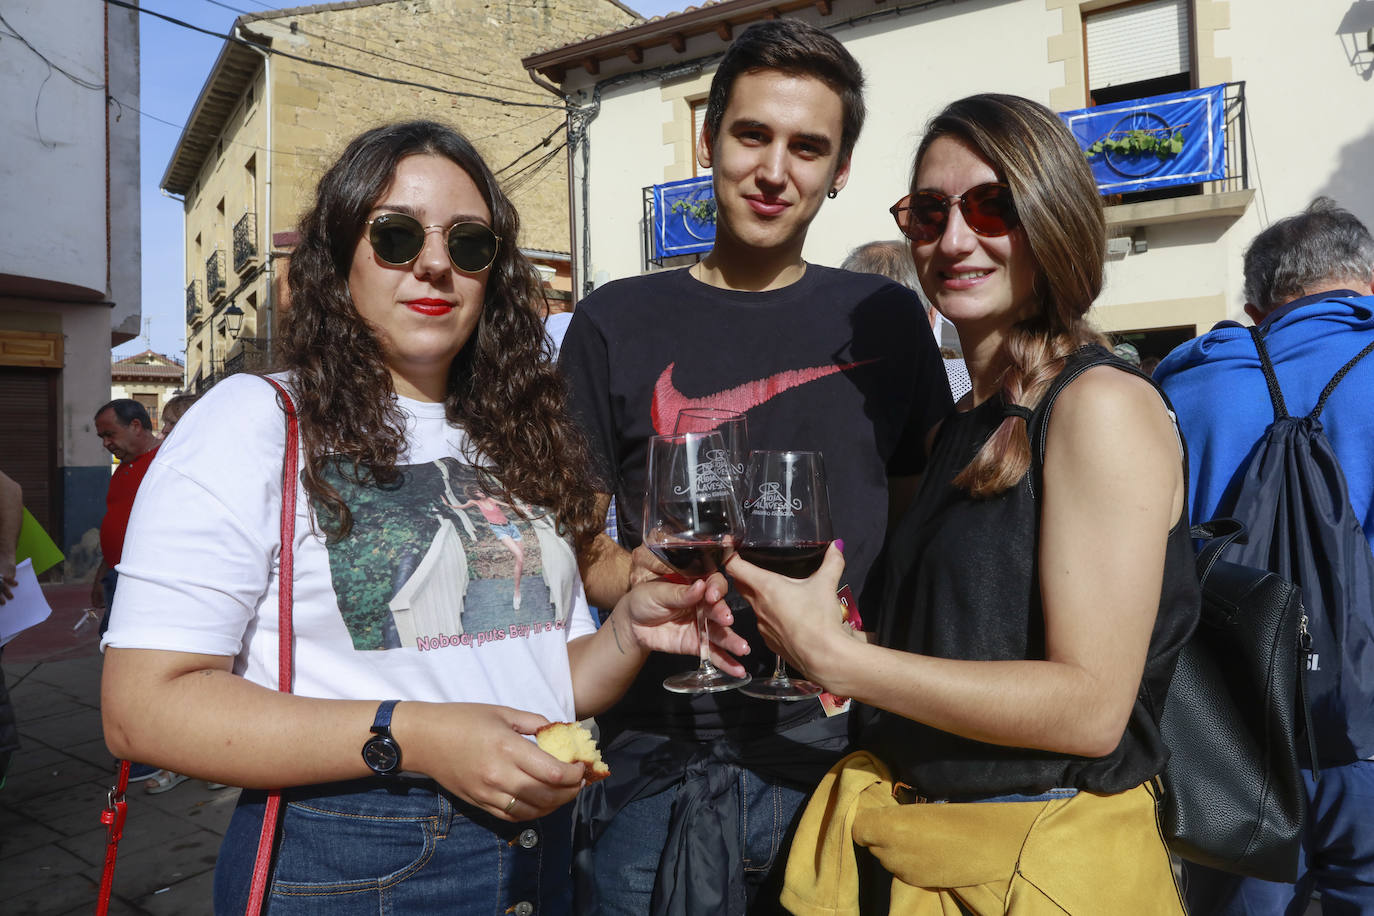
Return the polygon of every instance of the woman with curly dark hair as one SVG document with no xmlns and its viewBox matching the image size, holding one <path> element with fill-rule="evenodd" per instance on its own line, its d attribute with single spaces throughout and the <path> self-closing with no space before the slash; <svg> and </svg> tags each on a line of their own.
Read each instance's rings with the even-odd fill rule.
<svg viewBox="0 0 1374 916">
<path fill-rule="evenodd" d="M 145 479 L 130 527 L 105 662 L 103 706 L 110 750 L 213 781 L 247 787 L 225 837 L 216 876 L 216 912 L 244 911 L 268 790 L 283 789 L 284 813 L 268 898 L 271 912 L 476 912 L 569 912 L 569 804 L 584 783 L 584 765 L 562 763 L 528 739 L 541 725 L 593 715 L 617 699 L 651 650 L 696 653 L 693 608 L 724 593 L 723 579 L 689 585 L 649 582 L 627 595 L 598 631 L 592 624 L 573 552 L 599 529 L 584 448 L 562 410 L 563 390 L 531 302 L 540 290 L 533 268 L 517 247 L 517 213 L 472 145 L 453 129 L 422 120 L 378 128 L 357 137 L 322 178 L 290 265 L 279 374 L 299 417 L 301 465 L 293 540 L 294 681 L 291 694 L 277 692 L 283 450 L 287 442 L 282 400 L 264 379 L 239 375 L 216 385 L 186 417 Z M 723 610 L 714 610 L 713 638 L 726 668 L 743 670 L 725 653 L 742 649 Z M 503 523 L 461 494 L 479 491 L 501 508 Z"/>
</svg>

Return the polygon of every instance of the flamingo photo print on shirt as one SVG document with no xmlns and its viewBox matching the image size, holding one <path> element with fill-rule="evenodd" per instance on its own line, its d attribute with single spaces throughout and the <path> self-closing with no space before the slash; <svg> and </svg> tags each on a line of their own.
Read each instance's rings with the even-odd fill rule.
<svg viewBox="0 0 1374 916">
<path fill-rule="evenodd" d="M 398 467 L 396 481 L 362 484 L 331 466 L 325 476 L 352 513 L 352 528 L 346 537 L 326 544 L 336 601 L 356 651 L 413 648 L 423 651 L 455 645 L 474 645 L 564 626 L 571 609 L 575 559 L 569 546 L 557 533 L 554 521 L 543 509 L 511 506 L 492 494 L 488 477 L 453 458 Z M 313 507 L 328 529 L 329 509 L 316 500 Z"/>
</svg>

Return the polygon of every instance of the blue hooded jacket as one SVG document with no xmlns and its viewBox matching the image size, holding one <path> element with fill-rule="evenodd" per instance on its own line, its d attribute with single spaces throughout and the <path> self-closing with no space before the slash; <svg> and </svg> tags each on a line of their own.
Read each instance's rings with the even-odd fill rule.
<svg viewBox="0 0 1374 916">
<path fill-rule="evenodd" d="M 1247 330 L 1237 325 L 1219 327 L 1174 349 L 1157 367 L 1154 376 L 1173 402 L 1188 447 L 1190 504 L 1193 523 L 1208 520 L 1233 499 L 1245 467 L 1274 415 L 1259 359 Z M 1298 299 L 1272 312 L 1261 325 L 1289 413 L 1297 417 L 1309 413 L 1332 376 L 1374 338 L 1374 296 L 1360 296 L 1351 290 L 1337 290 Z M 1374 358 L 1363 359 L 1335 389 L 1320 418 L 1346 476 L 1351 501 L 1367 537 L 1374 548 Z"/>
</svg>

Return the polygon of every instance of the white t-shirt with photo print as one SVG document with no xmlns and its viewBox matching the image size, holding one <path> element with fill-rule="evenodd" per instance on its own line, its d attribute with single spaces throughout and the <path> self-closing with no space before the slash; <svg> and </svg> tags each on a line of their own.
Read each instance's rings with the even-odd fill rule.
<svg viewBox="0 0 1374 916">
<path fill-rule="evenodd" d="M 336 472 L 327 475 L 353 513 L 351 534 L 335 543 L 326 542 L 298 477 L 294 540 L 293 619 L 296 646 L 294 694 L 326 698 L 476 702 L 509 706 L 568 722 L 574 713 L 567 641 L 594 631 L 572 549 L 545 512 L 502 505 L 485 492 L 468 459 L 466 434 L 445 419 L 443 405 L 398 399 L 406 420 L 407 448 L 395 483 L 363 486 Z M 234 672 L 264 686 L 277 687 L 280 517 L 285 420 L 274 389 L 260 378 L 244 375 L 223 380 L 190 409 L 161 449 L 142 484 L 130 520 L 112 618 L 101 647 L 144 648 L 235 657 Z"/>
</svg>

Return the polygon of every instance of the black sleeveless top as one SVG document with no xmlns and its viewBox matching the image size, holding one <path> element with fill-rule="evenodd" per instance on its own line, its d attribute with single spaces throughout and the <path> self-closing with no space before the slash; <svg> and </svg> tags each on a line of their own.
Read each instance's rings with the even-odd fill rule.
<svg viewBox="0 0 1374 916">
<path fill-rule="evenodd" d="M 1045 628 L 1037 566 L 1040 472 L 1044 436 L 1054 399 L 1067 383 L 1092 365 L 1108 364 L 1148 379 L 1095 345 L 1071 355 L 1030 419 L 1033 466 L 1016 486 L 992 499 L 976 500 L 950 483 L 1004 419 L 1004 404 L 998 394 L 968 412 L 949 415 L 936 438 L 918 497 L 890 535 L 877 621 L 879 644 L 929 656 L 970 660 L 1042 659 L 1045 655 Z M 1179 648 L 1196 625 L 1201 601 L 1184 503 L 1182 514 L 1169 534 L 1162 589 L 1139 694 L 1120 744 L 1109 756 L 1092 758 L 990 744 L 960 737 L 882 710 L 856 706 L 857 745 L 874 753 L 903 781 L 928 797 L 957 799 L 1012 793 L 1036 793 L 1052 787 L 1073 787 L 1100 793 L 1115 793 L 1135 787 L 1160 772 L 1168 756 L 1157 725 Z"/>
</svg>

